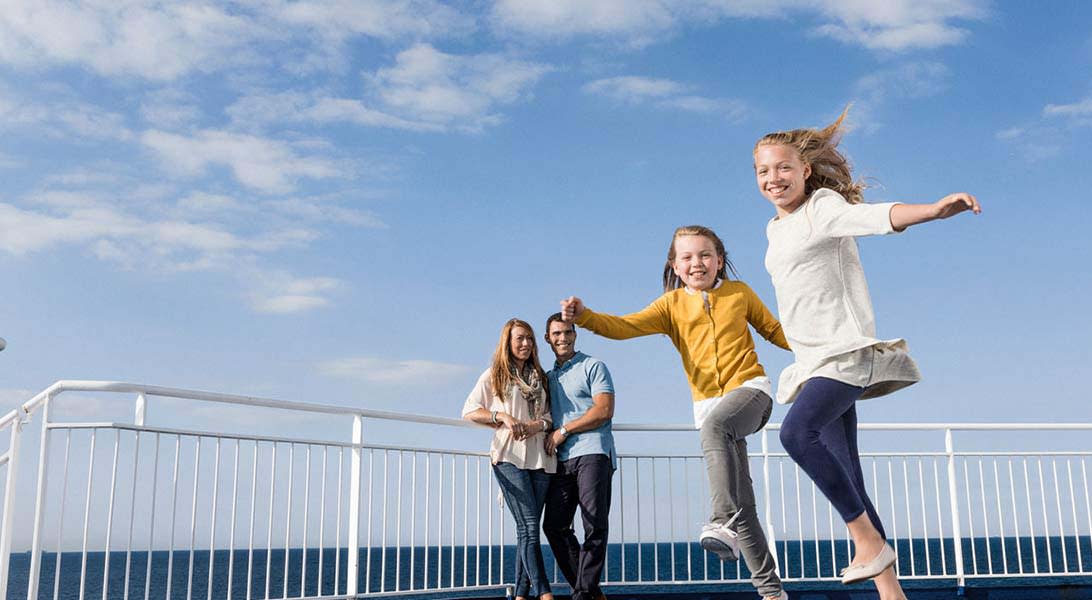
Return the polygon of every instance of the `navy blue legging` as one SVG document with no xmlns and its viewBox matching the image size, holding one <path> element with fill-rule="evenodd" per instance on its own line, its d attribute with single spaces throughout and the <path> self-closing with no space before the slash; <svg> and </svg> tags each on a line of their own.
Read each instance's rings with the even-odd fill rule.
<svg viewBox="0 0 1092 600">
<path fill-rule="evenodd" d="M 882 537 L 887 538 L 879 517 L 867 494 L 857 446 L 857 419 L 855 404 L 863 392 L 861 388 L 823 377 L 815 377 L 806 381 L 784 420 L 780 432 L 781 443 L 791 457 L 811 478 L 847 523 L 867 512 L 870 520 Z"/>
</svg>

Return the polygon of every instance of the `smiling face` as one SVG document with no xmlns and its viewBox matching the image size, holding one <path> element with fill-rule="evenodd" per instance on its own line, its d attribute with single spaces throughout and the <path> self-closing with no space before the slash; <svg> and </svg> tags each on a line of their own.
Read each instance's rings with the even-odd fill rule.
<svg viewBox="0 0 1092 600">
<path fill-rule="evenodd" d="M 723 265 L 723 257 L 718 255 L 714 241 L 705 236 L 699 235 L 682 235 L 675 238 L 674 243 L 674 251 L 675 257 L 672 265 L 675 273 L 688 288 L 699 291 L 712 288 Z"/>
<path fill-rule="evenodd" d="M 533 333 L 529 330 L 520 326 L 515 326 L 511 328 L 510 337 L 510 352 L 517 365 L 522 368 L 523 364 L 531 357 L 535 344 Z"/>
<path fill-rule="evenodd" d="M 754 155 L 754 164 L 757 184 L 760 191 L 775 207 L 779 217 L 788 215 L 797 209 L 805 200 L 805 182 L 811 174 L 811 167 L 803 161 L 799 153 L 792 147 L 782 144 L 764 144 L 757 148 Z"/>
<path fill-rule="evenodd" d="M 558 362 L 562 363 L 572 357 L 575 352 L 575 342 L 577 335 L 573 324 L 551 319 L 547 329 L 546 340 L 554 352 Z"/>
</svg>

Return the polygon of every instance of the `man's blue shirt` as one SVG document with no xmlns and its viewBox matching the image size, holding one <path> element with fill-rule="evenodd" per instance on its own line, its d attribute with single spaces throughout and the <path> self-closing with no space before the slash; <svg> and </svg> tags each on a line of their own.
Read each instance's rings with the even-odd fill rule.
<svg viewBox="0 0 1092 600">
<path fill-rule="evenodd" d="M 594 405 L 593 396 L 603 393 L 614 393 L 613 383 L 607 366 L 601 361 L 577 351 L 569 360 L 547 373 L 550 389 L 553 424 L 558 427 L 583 415 Z M 616 454 L 610 419 L 596 429 L 571 434 L 557 449 L 558 460 L 564 461 L 584 455 L 605 454 L 611 458 L 612 465 L 616 467 Z"/>
</svg>

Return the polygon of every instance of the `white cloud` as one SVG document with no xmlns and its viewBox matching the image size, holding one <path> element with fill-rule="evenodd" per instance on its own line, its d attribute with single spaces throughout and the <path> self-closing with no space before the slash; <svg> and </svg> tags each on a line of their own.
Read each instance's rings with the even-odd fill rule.
<svg viewBox="0 0 1092 600">
<path fill-rule="evenodd" d="M 607 0 L 591 3 L 580 0 L 499 0 L 492 9 L 491 20 L 499 31 L 537 38 L 565 38 L 581 35 L 614 37 L 630 45 L 641 46 L 672 35 L 675 30 L 687 25 L 700 25 L 733 18 L 788 18 L 804 15 L 814 16 L 820 21 L 813 29 L 818 34 L 875 50 L 901 51 L 919 48 L 931 48 L 959 43 L 968 35 L 968 31 L 955 25 L 953 21 L 981 19 L 986 13 L 983 0 L 842 0 L 693 0 L 686 2 L 667 0 Z"/>
<path fill-rule="evenodd" d="M 363 101 L 326 96 L 321 93 L 280 92 L 268 94 L 252 94 L 241 98 L 225 110 L 236 126 L 251 129 L 260 129 L 266 125 L 290 122 L 328 123 L 347 122 L 363 126 L 422 131 L 441 131 L 444 127 L 436 124 L 405 119 L 365 106 Z"/>
<path fill-rule="evenodd" d="M 936 62 L 912 62 L 881 70 L 859 78 L 852 87 L 854 102 L 849 118 L 852 125 L 862 127 L 865 132 L 873 132 L 883 127 L 882 116 L 890 103 L 911 99 L 929 97 L 940 93 L 946 88 L 950 75 L 949 69 L 943 64 Z"/>
<path fill-rule="evenodd" d="M 327 222 L 379 229 L 384 229 L 389 226 L 371 212 L 357 209 L 347 208 L 333 203 L 299 198 L 292 198 L 285 200 L 278 200 L 264 203 L 271 209 L 287 217 L 294 219 L 304 219 L 311 222 Z"/>
<path fill-rule="evenodd" d="M 64 2 L 56 0 L 13 0 L 5 2 L 0 15 L 0 61 L 19 66 L 59 65 L 74 64 L 85 66 L 103 75 L 135 75 L 149 79 L 168 80 L 196 71 L 209 71 L 231 60 L 239 60 L 244 53 L 246 43 L 262 34 L 262 28 L 236 8 L 232 10 L 211 2 L 142 2 L 138 0 L 102 0 L 80 3 Z"/>
<path fill-rule="evenodd" d="M 354 379 L 370 383 L 404 385 L 408 384 L 433 385 L 444 383 L 467 372 L 468 366 L 425 360 L 392 360 L 370 357 L 354 357 L 328 361 L 318 365 L 319 371 L 323 374 L 330 376 Z"/>
<path fill-rule="evenodd" d="M 720 115 L 732 120 L 739 120 L 746 112 L 746 107 L 743 102 L 734 99 L 712 98 L 690 94 L 692 87 L 667 79 L 642 77 L 638 76 L 620 76 L 596 80 L 585 84 L 583 88 L 585 92 L 632 104 L 651 104 L 657 107 L 711 115 Z"/>
<path fill-rule="evenodd" d="M 0 88 L 0 129 L 28 129 L 39 135 L 68 139 L 75 137 L 90 139 L 127 141 L 132 139 L 134 134 L 125 127 L 125 118 L 121 115 L 86 103 L 73 100 L 63 100 L 43 101 L 15 95 Z"/>
<path fill-rule="evenodd" d="M 429 38 L 468 32 L 473 28 L 473 19 L 442 3 L 432 0 L 303 0 L 278 3 L 275 10 L 279 19 L 284 22 L 317 31 L 329 38 L 340 39 L 356 34 L 388 40 L 408 36 Z"/>
<path fill-rule="evenodd" d="M 201 130 L 190 136 L 150 129 L 142 134 L 141 142 L 159 155 L 165 167 L 183 175 L 194 176 L 203 174 L 209 165 L 221 165 L 231 169 L 236 179 L 244 185 L 268 193 L 281 193 L 291 191 L 297 178 L 303 177 L 318 179 L 345 176 L 343 170 L 331 161 L 318 157 L 301 155 L 297 148 L 304 146 L 258 136 L 215 130 Z"/>
<path fill-rule="evenodd" d="M 1092 117 L 1092 96 L 1075 103 L 1065 104 L 1047 104 L 1043 110 L 1043 115 L 1049 117 L 1068 117 L 1085 118 Z"/>
<path fill-rule="evenodd" d="M 496 54 L 458 55 L 444 53 L 427 44 L 418 44 L 399 53 L 393 66 L 380 69 L 366 77 L 369 90 L 382 104 L 386 110 L 405 118 L 447 128 L 476 132 L 503 119 L 495 110 L 500 106 L 514 103 L 528 95 L 531 87 L 552 68 L 546 65 L 528 62 Z"/>
<path fill-rule="evenodd" d="M 318 277 L 302 278 L 283 271 L 274 270 L 252 272 L 251 288 L 249 292 L 250 303 L 253 309 L 259 312 L 282 314 L 301 312 L 323 307 L 330 304 L 329 295 L 342 288 L 345 284 L 340 280 L 329 277 Z"/>
</svg>

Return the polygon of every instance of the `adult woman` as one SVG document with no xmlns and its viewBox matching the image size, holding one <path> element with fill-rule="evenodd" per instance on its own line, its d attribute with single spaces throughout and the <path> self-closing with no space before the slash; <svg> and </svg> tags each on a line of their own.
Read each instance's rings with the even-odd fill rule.
<svg viewBox="0 0 1092 600">
<path fill-rule="evenodd" d="M 495 476 L 515 521 L 517 537 L 516 600 L 534 597 L 544 600 L 553 600 L 542 557 L 539 534 L 541 518 L 550 476 L 556 469 L 556 457 L 545 453 L 545 434 L 550 428 L 551 420 L 546 376 L 539 362 L 534 332 L 530 324 L 518 319 L 510 319 L 504 326 L 489 369 L 482 373 L 461 410 L 463 418 L 495 429 L 490 451 Z"/>
</svg>

